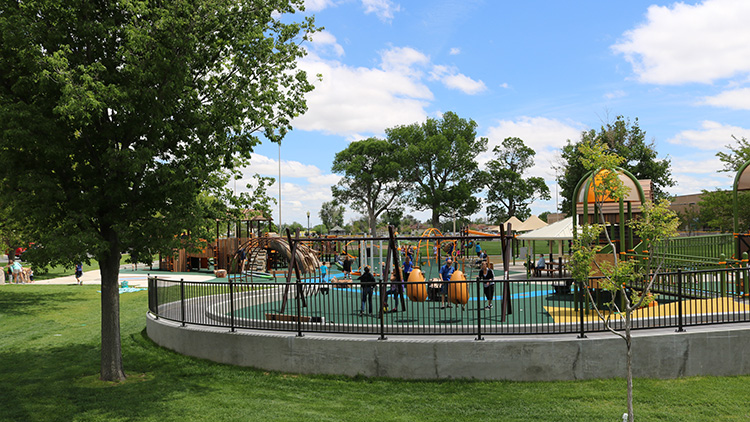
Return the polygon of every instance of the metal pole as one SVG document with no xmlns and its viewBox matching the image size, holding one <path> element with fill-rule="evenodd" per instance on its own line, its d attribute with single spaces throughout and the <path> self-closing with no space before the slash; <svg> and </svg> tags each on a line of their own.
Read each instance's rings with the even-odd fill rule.
<svg viewBox="0 0 750 422">
<path fill-rule="evenodd" d="M 235 314 L 234 297 L 233 293 L 234 287 L 234 283 L 233 278 L 228 273 L 227 276 L 229 279 L 229 285 L 230 307 L 230 328 L 231 332 L 235 332 Z"/>
<path fill-rule="evenodd" d="M 678 307 L 678 327 L 677 332 L 681 332 L 685 331 L 683 328 L 683 309 L 682 286 L 682 269 L 678 267 L 677 274 L 677 285 Z"/>
<path fill-rule="evenodd" d="M 296 295 L 296 306 L 297 310 L 296 314 L 297 326 L 297 337 L 303 337 L 301 323 L 301 306 L 300 301 L 302 292 L 303 292 L 300 278 L 297 278 L 296 285 L 297 283 L 296 290 L 297 294 Z"/>
<path fill-rule="evenodd" d="M 485 339 L 482 337 L 481 322 L 481 282 L 478 276 L 476 282 L 478 295 L 477 306 L 477 336 L 474 340 L 481 341 Z M 491 272 L 492 270 L 487 269 Z M 481 275 L 481 269 L 480 272 Z"/>
<path fill-rule="evenodd" d="M 185 297 L 184 284 L 184 280 L 180 278 L 180 290 L 181 296 L 180 294 L 181 310 L 181 324 L 184 328 L 186 326 L 185 319 L 186 314 L 185 305 Z"/>
</svg>

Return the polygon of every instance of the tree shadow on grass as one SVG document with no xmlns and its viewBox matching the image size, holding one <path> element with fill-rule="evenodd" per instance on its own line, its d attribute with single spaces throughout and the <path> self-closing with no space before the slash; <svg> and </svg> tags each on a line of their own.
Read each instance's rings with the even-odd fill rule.
<svg viewBox="0 0 750 422">
<path fill-rule="evenodd" d="M 123 338 L 123 351 L 128 379 L 119 383 L 99 381 L 100 356 L 99 348 L 88 345 L 76 345 L 64 347 L 16 351 L 4 351 L 0 368 L 3 375 L 0 379 L 0 390 L 4 393 L 0 403 L 0 420 L 32 421 L 37 420 L 132 420 L 137 419 L 170 420 L 176 419 L 178 415 L 164 403 L 181 396 L 193 394 L 199 396 L 212 390 L 211 384 L 204 382 L 202 377 L 186 373 L 183 365 L 179 365 L 183 358 L 154 344 L 143 331 Z M 163 367 L 158 364 L 165 362 L 165 357 L 168 364 Z"/>
<path fill-rule="evenodd" d="M 40 308 L 44 308 L 48 311 L 63 308 L 59 305 L 66 301 L 82 300 L 79 294 L 73 293 L 59 292 L 52 295 L 45 291 L 33 290 L 24 290 L 24 286 L 15 286 L 0 289 L 0 314 L 5 314 L 9 316 L 30 315 L 35 314 Z"/>
</svg>

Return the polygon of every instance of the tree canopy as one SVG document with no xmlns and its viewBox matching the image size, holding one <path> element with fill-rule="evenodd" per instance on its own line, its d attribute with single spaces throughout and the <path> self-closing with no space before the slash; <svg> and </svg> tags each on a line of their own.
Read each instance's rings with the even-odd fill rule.
<svg viewBox="0 0 750 422">
<path fill-rule="evenodd" d="M 524 178 L 523 174 L 534 165 L 533 157 L 536 153 L 533 149 L 525 145 L 520 138 L 510 137 L 503 140 L 502 144 L 493 148 L 495 158 L 487 163 L 487 171 L 488 175 L 486 185 L 488 189 L 487 200 L 489 204 L 487 211 L 489 218 L 497 224 L 501 224 L 513 215 L 522 220 L 527 219 L 531 213 L 529 206 L 535 199 L 550 199 L 550 191 L 542 177 L 530 177 Z"/>
<path fill-rule="evenodd" d="M 43 263 L 73 264 L 92 255 L 100 262 L 102 286 L 102 379 L 111 380 L 124 378 L 119 333 L 118 269 L 121 253 L 126 250 L 137 260 L 149 260 L 153 252 L 175 246 L 175 236 L 197 225 L 212 210 L 198 197 L 206 191 L 217 197 L 226 197 L 229 174 L 221 169 L 235 169 L 260 141 L 259 134 L 278 142 L 290 128 L 290 119 L 306 110 L 304 95 L 312 89 L 305 73 L 297 68 L 296 60 L 305 54 L 299 43 L 315 28 L 311 18 L 300 23 L 283 23 L 279 17 L 303 7 L 302 0 L 202 0 L 163 2 L 105 2 L 46 0 L 4 2 L 0 15 L 0 193 L 3 203 L 9 205 L 39 246 L 36 258 Z"/>
<path fill-rule="evenodd" d="M 395 207 L 401 199 L 407 182 L 401 175 L 402 167 L 400 159 L 402 155 L 397 146 L 385 140 L 373 138 L 363 140 L 350 143 L 348 147 L 335 155 L 332 171 L 343 176 L 337 184 L 332 187 L 333 196 L 338 201 L 349 204 L 353 210 L 360 212 L 368 219 L 371 235 L 375 237 L 378 217 L 387 210 Z"/>
<path fill-rule="evenodd" d="M 329 231 L 335 227 L 344 225 L 344 217 L 345 207 L 334 200 L 322 203 L 319 213 L 322 223 L 326 228 Z"/>
<path fill-rule="evenodd" d="M 440 217 L 468 216 L 480 209 L 480 200 L 474 195 L 482 189 L 481 175 L 475 158 L 487 149 L 487 138 L 478 138 L 476 132 L 477 125 L 474 121 L 461 118 L 455 113 L 448 111 L 439 119 L 428 118 L 426 122 L 386 129 L 388 140 L 399 147 L 404 154 L 404 162 L 405 179 L 410 181 L 408 203 L 417 210 L 428 210 L 432 212 L 431 221 L 432 227 L 440 227 Z"/>
<path fill-rule="evenodd" d="M 614 122 L 607 123 L 598 130 L 583 131 L 580 140 L 574 143 L 569 139 L 566 145 L 562 148 L 558 179 L 562 198 L 561 211 L 566 214 L 571 212 L 571 199 L 576 185 L 587 172 L 581 162 L 580 146 L 584 144 L 590 145 L 596 142 L 601 142 L 606 145 L 607 149 L 623 158 L 621 167 L 629 171 L 638 179 L 650 179 L 653 184 L 653 192 L 655 201 L 667 197 L 666 188 L 674 186 L 675 182 L 671 177 L 671 163 L 668 158 L 658 159 L 653 140 L 647 143 L 645 131 L 641 130 L 637 117 L 633 122 L 621 116 L 617 116 Z"/>
</svg>

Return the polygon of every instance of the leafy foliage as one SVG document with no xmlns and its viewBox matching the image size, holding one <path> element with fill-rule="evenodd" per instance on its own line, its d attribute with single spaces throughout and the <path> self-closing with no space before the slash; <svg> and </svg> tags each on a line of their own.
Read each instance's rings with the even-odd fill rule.
<svg viewBox="0 0 750 422">
<path fill-rule="evenodd" d="M 487 201 L 490 204 L 487 209 L 489 217 L 499 225 L 513 215 L 524 221 L 530 216 L 530 203 L 537 199 L 550 199 L 550 191 L 542 177 L 530 177 L 524 178 L 523 174 L 534 165 L 533 157 L 536 153 L 519 138 L 510 137 L 503 140 L 502 144 L 492 148 L 496 158 L 487 163 L 487 177 L 486 181 L 488 190 Z"/>
<path fill-rule="evenodd" d="M 39 247 L 34 257 L 42 264 L 72 264 L 93 255 L 99 262 L 102 274 L 102 378 L 111 379 L 123 378 L 119 340 L 117 273 L 121 253 L 128 250 L 135 261 L 147 260 L 157 251 L 181 245 L 178 235 L 190 229 L 194 239 L 208 236 L 200 232 L 205 218 L 222 206 L 230 194 L 225 186 L 241 159 L 248 159 L 262 132 L 266 138 L 279 141 L 290 128 L 290 119 L 306 110 L 304 95 L 312 89 L 305 73 L 296 68 L 296 60 L 305 54 L 299 42 L 315 29 L 311 18 L 301 23 L 282 23 L 280 16 L 302 7 L 301 0 L 239 1 L 205 0 L 166 2 L 106 2 L 33 0 L 3 3 L 0 24 L 0 194 Z M 199 199 L 206 191 L 222 201 L 206 201 Z"/>
<path fill-rule="evenodd" d="M 322 203 L 319 215 L 324 226 L 330 231 L 335 227 L 344 225 L 344 217 L 345 207 L 341 205 L 335 200 Z"/>
<path fill-rule="evenodd" d="M 597 131 L 593 130 L 582 132 L 580 140 L 574 143 L 570 139 L 562 149 L 558 180 L 563 198 L 561 205 L 561 212 L 570 213 L 572 202 L 573 191 L 577 184 L 587 171 L 581 161 L 582 155 L 580 147 L 598 142 L 604 144 L 609 151 L 623 158 L 621 167 L 629 171 L 638 179 L 650 179 L 653 183 L 653 193 L 655 199 L 667 197 L 666 188 L 675 184 L 671 177 L 670 159 L 657 159 L 657 154 L 653 142 L 647 143 L 645 139 L 646 133 L 640 129 L 637 117 L 633 122 L 618 115 L 615 121 L 604 125 Z"/>
<path fill-rule="evenodd" d="M 433 227 L 440 227 L 440 217 L 467 216 L 476 212 L 480 206 L 480 200 L 474 196 L 484 184 L 475 158 L 487 149 L 487 139 L 476 137 L 476 122 L 459 117 L 456 113 L 448 111 L 439 119 L 428 118 L 424 123 L 386 129 L 388 140 L 402 150 L 405 175 L 404 179 L 410 182 L 408 187 L 411 193 L 407 198 L 408 203 L 418 210 L 432 210 L 431 223 Z"/>
<path fill-rule="evenodd" d="M 338 201 L 349 204 L 351 208 L 363 214 L 367 217 L 371 234 L 375 236 L 378 217 L 387 210 L 393 208 L 401 198 L 407 183 L 401 174 L 402 166 L 401 153 L 397 146 L 385 140 L 373 138 L 363 140 L 350 143 L 348 147 L 335 155 L 332 171 L 343 176 L 339 182 L 332 187 L 333 196 Z"/>
</svg>

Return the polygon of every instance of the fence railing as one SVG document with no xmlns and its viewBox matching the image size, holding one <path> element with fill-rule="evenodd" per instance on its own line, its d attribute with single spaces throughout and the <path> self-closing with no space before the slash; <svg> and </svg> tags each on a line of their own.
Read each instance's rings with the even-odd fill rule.
<svg viewBox="0 0 750 422">
<path fill-rule="evenodd" d="M 591 289 L 589 296 L 569 278 L 496 281 L 494 291 L 486 292 L 483 283 L 477 281 L 451 282 L 447 292 L 463 291 L 464 305 L 442 301 L 443 283 L 403 283 L 403 297 L 399 295 L 400 290 L 389 283 L 379 283 L 370 291 L 357 282 L 321 283 L 255 283 L 175 281 L 149 277 L 149 311 L 156 316 L 184 324 L 222 327 L 232 331 L 240 329 L 291 331 L 301 336 L 305 333 L 332 333 L 378 335 L 381 339 L 391 335 L 472 335 L 479 340 L 488 335 L 576 333 L 582 336 L 586 333 L 608 330 L 600 316 L 609 317 L 615 329 L 624 329 L 624 324 L 616 310 L 607 308 L 612 298 L 607 290 Z M 633 313 L 633 329 L 673 327 L 680 330 L 688 326 L 750 321 L 750 300 L 747 293 L 749 267 L 693 271 L 680 271 L 658 274 L 652 288 L 655 301 Z M 425 301 L 410 300 L 406 295 L 418 288 L 425 292 Z M 646 280 L 627 287 L 642 290 Z"/>
</svg>

